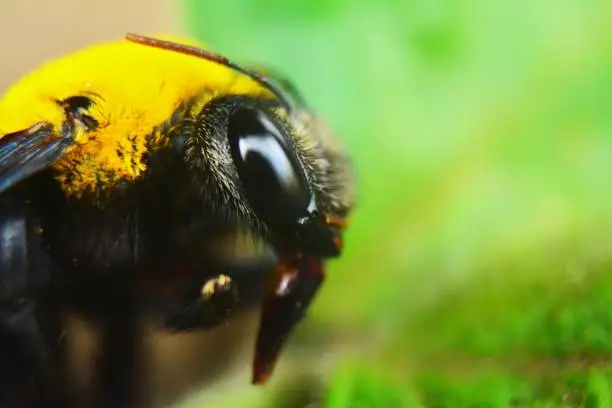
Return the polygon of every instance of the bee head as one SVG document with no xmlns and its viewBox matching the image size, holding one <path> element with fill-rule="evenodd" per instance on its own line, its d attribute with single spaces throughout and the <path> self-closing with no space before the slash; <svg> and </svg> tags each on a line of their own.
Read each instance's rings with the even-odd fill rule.
<svg viewBox="0 0 612 408">
<path fill-rule="evenodd" d="M 262 94 L 225 94 L 210 98 L 188 121 L 189 129 L 176 139 L 175 146 L 184 157 L 206 219 L 212 220 L 225 230 L 249 233 L 266 241 L 275 251 L 279 261 L 275 271 L 271 274 L 268 292 L 265 296 L 253 367 L 253 383 L 262 383 L 270 375 L 283 344 L 313 298 L 324 278 L 323 260 L 340 255 L 343 243 L 342 237 L 346 219 L 354 203 L 355 193 L 351 167 L 344 151 L 317 116 L 308 109 L 293 89 L 277 86 L 261 73 L 245 69 L 223 57 L 198 48 L 130 35 L 130 40 L 195 56 L 222 64 L 246 75 L 262 85 Z"/>
</svg>

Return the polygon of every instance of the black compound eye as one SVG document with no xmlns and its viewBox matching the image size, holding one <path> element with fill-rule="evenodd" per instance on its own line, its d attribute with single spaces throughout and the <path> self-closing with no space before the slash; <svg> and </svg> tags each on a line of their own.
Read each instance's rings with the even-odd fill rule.
<svg viewBox="0 0 612 408">
<path fill-rule="evenodd" d="M 238 108 L 230 114 L 228 126 L 228 136 L 231 153 L 239 175 L 247 194 L 248 198 L 255 210 L 265 217 L 267 222 L 290 222 L 304 215 L 306 211 L 311 198 L 311 193 L 305 175 L 288 145 L 282 131 L 267 114 L 260 110 L 251 108 Z"/>
</svg>

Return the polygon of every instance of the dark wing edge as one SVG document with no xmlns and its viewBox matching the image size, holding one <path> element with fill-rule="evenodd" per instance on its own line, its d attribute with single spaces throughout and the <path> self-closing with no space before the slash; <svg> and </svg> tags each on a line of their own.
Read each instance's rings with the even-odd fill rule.
<svg viewBox="0 0 612 408">
<path fill-rule="evenodd" d="M 38 172 L 47 168 L 59 158 L 64 150 L 72 141 L 71 135 L 57 135 L 50 124 L 44 122 L 40 122 L 27 129 L 5 135 L 0 138 L 0 194 L 16 184 Z"/>
</svg>

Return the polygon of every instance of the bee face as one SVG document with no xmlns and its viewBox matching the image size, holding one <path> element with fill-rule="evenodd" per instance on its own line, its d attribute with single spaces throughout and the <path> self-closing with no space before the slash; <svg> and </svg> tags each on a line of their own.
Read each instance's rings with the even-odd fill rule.
<svg viewBox="0 0 612 408">
<path fill-rule="evenodd" d="M 353 205 L 354 189 L 350 164 L 343 150 L 316 115 L 304 107 L 288 110 L 276 100 L 269 97 L 241 95 L 220 97 L 212 100 L 197 114 L 193 127 L 181 143 L 175 144 L 183 153 L 206 213 L 211 218 L 224 223 L 224 228 L 248 232 L 270 244 L 280 260 L 271 278 L 270 292 L 265 297 L 254 366 L 254 382 L 263 382 L 272 370 L 278 354 L 290 332 L 315 294 L 324 277 L 322 263 L 326 258 L 339 256 L 342 248 L 342 232 L 345 220 Z"/>
</svg>

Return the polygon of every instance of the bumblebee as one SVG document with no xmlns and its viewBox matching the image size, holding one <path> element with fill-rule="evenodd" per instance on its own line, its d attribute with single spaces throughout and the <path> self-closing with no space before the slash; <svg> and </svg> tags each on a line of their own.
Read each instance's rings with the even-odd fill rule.
<svg viewBox="0 0 612 408">
<path fill-rule="evenodd" d="M 346 221 L 356 197 L 350 162 L 342 147 L 289 83 L 265 70 L 246 68 L 190 42 L 128 34 L 123 40 L 96 45 L 47 63 L 18 81 L 0 100 L 0 393 L 0 406 L 60 407 L 77 406 L 67 373 L 62 313 L 72 309 L 95 317 L 102 329 L 101 348 L 90 405 L 104 407 L 131 407 L 148 405 L 137 388 L 143 336 L 139 323 L 142 315 L 150 316 L 166 330 L 180 331 L 210 328 L 228 321 L 235 310 L 251 301 L 261 302 L 262 308 L 252 365 L 254 385 L 264 383 L 271 373 L 282 348 L 324 280 L 324 260 L 341 255 Z M 247 259 L 220 249 L 222 243 L 246 235 L 268 249 Z"/>
</svg>

